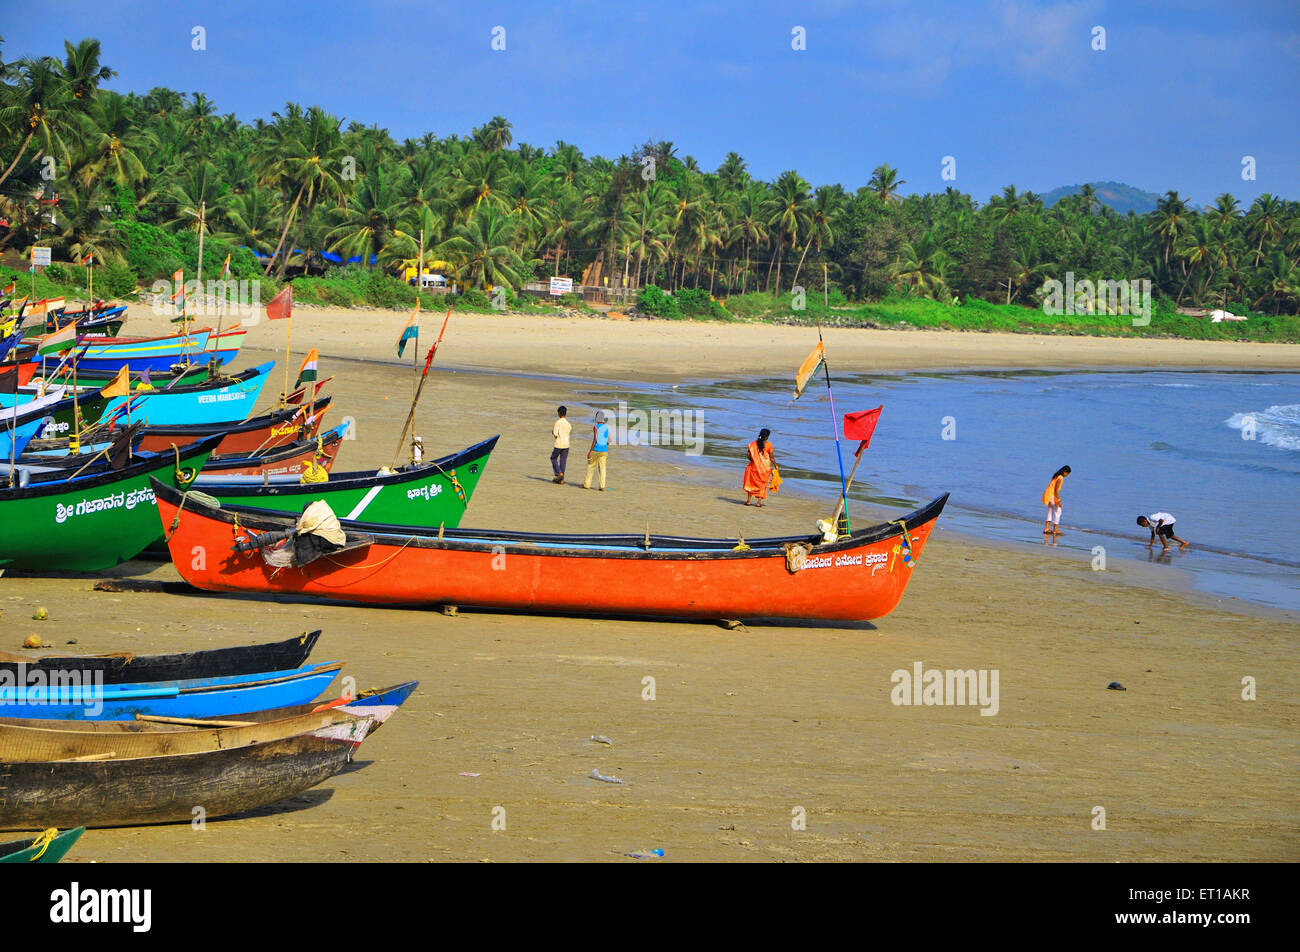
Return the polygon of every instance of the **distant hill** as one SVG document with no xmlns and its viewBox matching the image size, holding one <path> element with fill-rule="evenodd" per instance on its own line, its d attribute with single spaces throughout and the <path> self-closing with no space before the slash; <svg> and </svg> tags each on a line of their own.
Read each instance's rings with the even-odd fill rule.
<svg viewBox="0 0 1300 952">
<path fill-rule="evenodd" d="M 1121 214 L 1127 214 L 1131 209 L 1141 216 L 1154 210 L 1158 200 L 1161 196 L 1117 182 L 1089 182 L 1096 190 L 1098 198 L 1105 204 Z M 1053 189 L 1042 196 L 1045 205 L 1049 207 L 1065 196 L 1078 193 L 1081 188 L 1080 184 Z"/>
</svg>

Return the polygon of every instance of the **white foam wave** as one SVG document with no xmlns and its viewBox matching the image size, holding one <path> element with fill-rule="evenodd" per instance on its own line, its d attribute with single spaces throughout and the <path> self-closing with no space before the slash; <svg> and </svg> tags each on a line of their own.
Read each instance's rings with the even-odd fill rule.
<svg viewBox="0 0 1300 952">
<path fill-rule="evenodd" d="M 1242 431 L 1244 439 L 1253 427 L 1254 439 L 1267 445 L 1287 450 L 1300 451 L 1300 404 L 1271 406 L 1264 410 L 1244 413 L 1235 413 L 1225 422 L 1229 427 Z"/>
</svg>

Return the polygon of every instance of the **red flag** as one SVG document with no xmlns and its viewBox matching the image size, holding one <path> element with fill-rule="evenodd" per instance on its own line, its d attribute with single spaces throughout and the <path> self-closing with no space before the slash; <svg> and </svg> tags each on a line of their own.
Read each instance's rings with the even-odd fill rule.
<svg viewBox="0 0 1300 952">
<path fill-rule="evenodd" d="M 292 284 L 288 285 L 266 305 L 265 310 L 267 317 L 272 320 L 291 318 L 292 296 Z"/>
<path fill-rule="evenodd" d="M 862 441 L 854 455 L 858 457 L 868 446 L 873 434 L 883 407 L 878 407 L 871 410 L 845 414 L 843 420 L 843 430 L 845 439 L 856 439 Z"/>
<path fill-rule="evenodd" d="M 437 349 L 437 343 L 435 342 L 431 347 L 426 357 L 422 374 L 422 378 L 427 375 Z"/>
</svg>

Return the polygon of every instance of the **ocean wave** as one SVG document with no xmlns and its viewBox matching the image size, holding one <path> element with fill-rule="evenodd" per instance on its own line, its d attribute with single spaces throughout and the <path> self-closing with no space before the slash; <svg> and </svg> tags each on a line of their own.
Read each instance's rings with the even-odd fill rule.
<svg viewBox="0 0 1300 952">
<path fill-rule="evenodd" d="M 1242 413 L 1235 413 L 1226 421 L 1226 425 L 1243 432 L 1243 439 L 1253 425 L 1255 439 L 1267 445 L 1287 450 L 1300 451 L 1300 404 L 1270 406 L 1266 410 Z"/>
</svg>

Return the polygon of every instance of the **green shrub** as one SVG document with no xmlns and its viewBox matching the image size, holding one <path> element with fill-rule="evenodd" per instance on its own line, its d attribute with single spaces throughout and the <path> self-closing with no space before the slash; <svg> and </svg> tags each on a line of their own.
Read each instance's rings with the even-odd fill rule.
<svg viewBox="0 0 1300 952">
<path fill-rule="evenodd" d="M 45 270 L 45 275 L 52 281 L 58 283 L 67 283 L 71 277 L 66 266 L 59 262 L 52 262 Z"/>
<path fill-rule="evenodd" d="M 127 265 L 103 265 L 94 270 L 94 291 L 97 298 L 120 298 L 134 293 L 139 285 L 138 275 Z"/>
<path fill-rule="evenodd" d="M 150 283 L 156 279 L 170 279 L 175 271 L 185 266 L 181 246 L 176 237 L 153 225 L 141 221 L 116 220 L 115 226 L 126 250 L 127 263 L 143 283 Z"/>
<path fill-rule="evenodd" d="M 666 319 L 680 319 L 682 314 L 677 300 L 655 285 L 647 285 L 638 292 L 636 307 L 639 312 Z"/>
<path fill-rule="evenodd" d="M 480 309 L 490 309 L 490 301 L 486 293 L 480 289 L 476 288 L 468 288 L 461 293 L 458 297 L 458 303 L 464 304 L 466 307 Z"/>
</svg>

